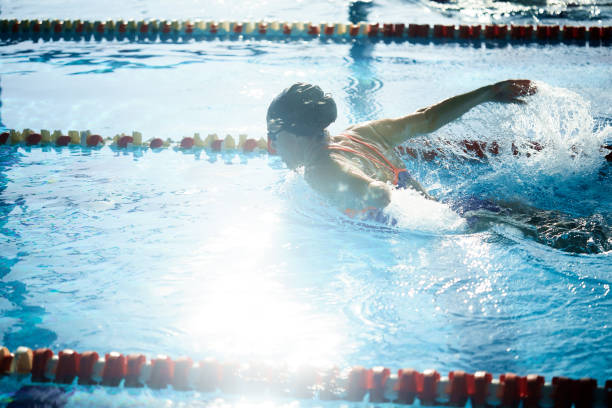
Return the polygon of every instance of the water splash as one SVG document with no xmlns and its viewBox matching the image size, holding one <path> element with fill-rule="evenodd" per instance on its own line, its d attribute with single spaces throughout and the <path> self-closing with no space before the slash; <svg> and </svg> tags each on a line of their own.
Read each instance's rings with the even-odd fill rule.
<svg viewBox="0 0 612 408">
<path fill-rule="evenodd" d="M 397 227 L 430 233 L 440 234 L 461 232 L 465 231 L 466 225 L 465 220 L 452 210 L 445 204 L 427 199 L 413 189 L 405 189 L 403 190 L 394 190 L 392 194 L 392 199 L 390 205 L 384 210 L 395 220 L 397 220 Z"/>
<path fill-rule="evenodd" d="M 612 127 L 608 124 L 596 124 L 592 115 L 589 102 L 575 92 L 537 82 L 538 93 L 526 99 L 526 104 L 485 104 L 468 113 L 460 120 L 446 126 L 425 141 L 416 139 L 410 146 L 419 148 L 428 143 L 428 148 L 441 153 L 433 171 L 444 171 L 453 179 L 453 190 L 477 194 L 495 191 L 495 198 L 520 199 L 543 205 L 549 204 L 551 209 L 566 200 L 565 196 L 576 190 L 586 190 L 601 183 L 600 170 L 606 165 L 605 156 L 601 148 L 612 136 Z M 462 141 L 476 140 L 482 142 L 484 157 L 477 156 L 473 150 L 466 149 Z M 585 199 L 598 200 L 596 190 L 586 191 Z M 485 166 L 475 166 L 473 162 L 483 162 Z M 498 153 L 491 153 L 494 148 Z"/>
</svg>

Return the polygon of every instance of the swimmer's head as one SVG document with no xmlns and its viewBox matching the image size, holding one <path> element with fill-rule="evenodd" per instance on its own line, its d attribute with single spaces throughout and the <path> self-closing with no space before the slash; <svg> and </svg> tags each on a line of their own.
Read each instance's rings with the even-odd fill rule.
<svg viewBox="0 0 612 408">
<path fill-rule="evenodd" d="M 267 112 L 268 139 L 274 139 L 280 131 L 286 131 L 299 137 L 314 138 L 323 138 L 325 128 L 335 120 L 337 116 L 336 105 L 331 95 L 324 93 L 319 86 L 303 83 L 297 83 L 282 91 L 271 103 Z"/>
</svg>

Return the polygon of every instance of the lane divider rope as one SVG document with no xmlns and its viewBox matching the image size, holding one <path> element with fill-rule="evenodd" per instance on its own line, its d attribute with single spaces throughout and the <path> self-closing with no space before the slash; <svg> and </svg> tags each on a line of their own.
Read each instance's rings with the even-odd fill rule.
<svg viewBox="0 0 612 408">
<path fill-rule="evenodd" d="M 12 129 L 0 133 L 0 146 L 51 146 L 55 147 L 78 146 L 86 148 L 97 148 L 107 145 L 114 149 L 156 149 L 173 148 L 178 150 L 187 151 L 194 149 L 206 149 L 216 152 L 241 151 L 247 153 L 263 153 L 276 154 L 264 137 L 258 139 L 250 138 L 245 134 L 239 134 L 237 140 L 231 134 L 221 138 L 216 134 L 209 134 L 203 140 L 198 132 L 192 137 L 183 137 L 179 142 L 170 139 L 152 138 L 144 142 L 141 132 L 133 131 L 131 136 L 123 134 L 105 138 L 97 134 L 92 134 L 89 130 L 85 131 L 69 130 L 65 136 L 61 130 L 50 131 L 43 128 L 39 133 L 27 128 L 22 131 Z M 476 159 L 485 159 L 491 156 L 499 155 L 502 149 L 497 141 L 489 142 L 468 139 L 460 141 L 444 142 L 451 147 L 459 148 L 464 153 Z M 428 162 L 447 155 L 444 149 L 431 147 L 429 141 L 423 141 L 419 146 L 413 145 L 398 146 L 395 151 L 407 159 L 421 159 Z M 546 147 L 535 141 L 529 141 L 518 145 L 512 142 L 511 148 L 513 156 L 524 156 L 528 157 L 542 150 Z M 604 145 L 599 149 L 605 156 L 606 161 L 612 162 L 612 145 Z"/>
<path fill-rule="evenodd" d="M 315 39 L 348 40 L 357 38 L 374 40 L 381 39 L 397 41 L 439 40 L 476 41 L 495 41 L 542 42 L 553 43 L 568 42 L 580 44 L 588 42 L 592 45 L 609 45 L 612 41 L 612 26 L 534 25 L 442 25 L 391 23 L 327 23 L 262 21 L 256 22 L 184 20 L 83 20 L 35 19 L 31 20 L 4 19 L 0 21 L 0 40 L 48 40 L 53 39 L 76 40 L 93 38 L 97 40 L 137 41 L 182 40 L 229 37 L 235 39 L 260 38 L 275 40 L 291 38 L 298 39 Z"/>
<path fill-rule="evenodd" d="M 523 377 L 513 373 L 502 374 L 495 380 L 491 373 L 480 371 L 473 374 L 462 371 L 451 371 L 446 378 L 434 370 L 418 371 L 411 369 L 399 369 L 396 374 L 386 367 L 318 370 L 312 367 L 303 367 L 293 370 L 262 364 L 221 363 L 211 358 L 195 362 L 190 357 L 181 357 L 174 360 L 163 354 L 149 360 L 142 354 L 125 355 L 117 352 L 106 353 L 103 357 L 94 351 L 78 352 L 68 349 L 55 353 L 47 348 L 34 350 L 21 346 L 13 354 L 5 347 L 0 346 L 0 376 L 29 377 L 33 383 L 52 382 L 62 384 L 99 385 L 115 387 L 137 388 L 147 386 L 153 389 L 165 389 L 170 385 L 177 391 L 197 390 L 204 392 L 220 391 L 233 394 L 242 394 L 268 392 L 275 395 L 302 399 L 341 400 L 356 402 L 367 400 L 374 403 L 391 402 L 402 404 L 412 404 L 418 399 L 421 405 L 446 405 L 461 407 L 470 402 L 473 408 L 497 407 L 506 408 L 518 408 L 521 403 L 523 408 L 569 408 L 573 405 L 577 408 L 610 407 L 612 403 L 612 380 L 606 380 L 604 387 L 598 387 L 596 380 L 591 378 L 573 379 L 565 377 L 553 377 L 551 383 L 546 383 L 543 376 L 532 374 Z"/>
</svg>

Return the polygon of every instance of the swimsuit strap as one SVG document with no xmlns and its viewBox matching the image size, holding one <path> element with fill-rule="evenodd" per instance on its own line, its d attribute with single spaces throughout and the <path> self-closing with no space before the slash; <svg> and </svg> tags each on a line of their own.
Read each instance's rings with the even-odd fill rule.
<svg viewBox="0 0 612 408">
<path fill-rule="evenodd" d="M 335 150 L 339 150 L 353 153 L 357 155 L 368 159 L 373 162 L 381 165 L 389 170 L 393 172 L 394 176 L 393 184 L 397 185 L 399 181 L 399 174 L 402 172 L 407 172 L 407 169 L 403 168 L 401 169 L 396 167 L 374 146 L 360 139 L 355 137 L 348 134 L 342 134 L 349 139 L 355 142 L 364 146 L 370 150 L 383 159 L 385 163 L 383 163 L 379 160 L 367 154 L 348 148 L 341 146 L 328 146 L 328 149 Z"/>
<path fill-rule="evenodd" d="M 330 150 L 338 150 L 353 153 L 357 155 L 365 158 L 376 164 L 379 169 L 382 165 L 382 167 L 392 171 L 395 170 L 384 163 L 373 157 L 369 155 L 347 147 L 341 146 L 328 146 L 327 148 Z"/>
<path fill-rule="evenodd" d="M 342 134 L 345 136 L 349 139 L 368 148 L 370 150 L 376 154 L 384 160 L 390 168 L 396 169 L 396 168 L 375 146 L 349 134 Z"/>
</svg>

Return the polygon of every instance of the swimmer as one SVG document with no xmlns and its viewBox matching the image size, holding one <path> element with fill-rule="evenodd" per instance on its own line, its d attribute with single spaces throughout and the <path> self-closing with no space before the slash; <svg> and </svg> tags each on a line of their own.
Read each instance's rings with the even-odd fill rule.
<svg viewBox="0 0 612 408">
<path fill-rule="evenodd" d="M 533 95 L 538 90 L 530 80 L 506 80 L 450 98 L 402 117 L 376 120 L 353 125 L 334 137 L 325 129 L 338 117 L 334 100 L 317 86 L 298 82 L 281 92 L 271 103 L 267 113 L 268 141 L 270 149 L 275 150 L 290 170 L 303 169 L 306 182 L 348 215 L 392 225 L 397 222 L 380 210 L 390 204 L 392 188 L 411 188 L 428 199 L 435 200 L 407 171 L 395 148 L 413 137 L 430 133 L 455 120 L 477 105 L 487 102 L 512 103 L 526 103 L 522 97 Z M 496 201 L 474 197 L 466 197 L 448 203 L 449 207 L 465 218 L 471 230 L 476 231 L 488 228 L 489 223 L 505 223 L 518 228 L 526 236 L 551 247 L 574 253 L 600 253 L 612 250 L 612 229 L 601 216 L 596 215 L 586 218 L 574 218 L 561 212 L 536 209 L 521 203 Z"/>
<path fill-rule="evenodd" d="M 473 91 L 450 98 L 402 117 L 376 120 L 353 125 L 338 135 L 332 136 L 326 129 L 337 117 L 336 104 L 330 95 L 323 92 L 319 86 L 303 83 L 297 83 L 282 91 L 271 103 L 267 112 L 268 143 L 290 169 L 303 168 L 305 179 L 310 186 L 327 198 L 337 207 L 348 214 L 353 214 L 386 207 L 390 201 L 392 188 L 412 188 L 428 199 L 434 199 L 407 171 L 395 148 L 413 137 L 430 133 L 455 120 L 477 105 L 487 102 L 512 103 L 526 103 L 521 97 L 535 94 L 536 88 L 530 80 L 507 80 L 479 88 Z"/>
</svg>

